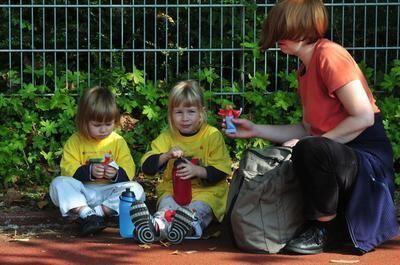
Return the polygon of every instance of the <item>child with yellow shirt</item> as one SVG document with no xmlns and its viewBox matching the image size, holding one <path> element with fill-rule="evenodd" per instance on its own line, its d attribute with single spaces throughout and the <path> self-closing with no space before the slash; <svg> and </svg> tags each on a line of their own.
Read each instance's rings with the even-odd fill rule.
<svg viewBox="0 0 400 265">
<path fill-rule="evenodd" d="M 95 87 L 86 91 L 80 100 L 76 118 L 77 131 L 65 142 L 61 164 L 61 176 L 55 178 L 50 185 L 49 191 L 52 201 L 60 210 L 62 216 L 67 217 L 78 218 L 81 225 L 80 234 L 85 236 L 99 232 L 105 228 L 104 216 L 115 216 L 119 214 L 119 195 L 128 188 L 135 194 L 137 200 L 144 201 L 145 195 L 142 186 L 132 180 L 135 174 L 135 165 L 126 141 L 114 131 L 115 126 L 119 124 L 119 113 L 114 96 L 107 88 Z"/>
<path fill-rule="evenodd" d="M 207 120 L 203 92 L 196 81 L 188 80 L 179 83 L 171 89 L 169 98 L 168 109 L 169 130 L 162 132 L 151 144 L 151 150 L 142 157 L 142 170 L 147 175 L 153 175 L 162 171 L 162 180 L 156 188 L 158 199 L 158 210 L 152 217 L 145 204 L 139 201 L 133 204 L 131 210 L 132 221 L 135 225 L 135 235 L 140 243 L 149 243 L 159 240 L 166 239 L 174 244 L 179 244 L 186 238 L 196 239 L 201 237 L 203 231 L 211 222 L 214 218 L 218 221 L 222 221 L 226 205 L 226 199 L 228 188 L 226 178 L 231 172 L 231 162 L 221 131 L 207 124 Z M 176 176 L 183 180 L 191 180 L 192 199 L 187 205 L 179 205 L 174 198 L 172 176 L 174 163 L 178 158 L 184 161 L 177 166 Z M 193 164 L 189 159 L 198 161 L 198 164 Z"/>
</svg>

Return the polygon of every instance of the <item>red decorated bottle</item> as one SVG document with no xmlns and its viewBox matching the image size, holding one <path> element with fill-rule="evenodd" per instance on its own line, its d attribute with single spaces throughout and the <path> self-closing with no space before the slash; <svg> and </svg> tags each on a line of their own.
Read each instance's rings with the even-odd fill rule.
<svg viewBox="0 0 400 265">
<path fill-rule="evenodd" d="M 185 163 L 184 160 L 180 159 L 176 159 L 174 163 L 173 169 L 172 171 L 173 193 L 173 197 L 176 202 L 177 203 L 182 206 L 190 203 L 192 199 L 192 190 L 191 179 L 184 180 L 177 176 L 176 175 L 177 168 L 179 164 L 184 163 Z"/>
</svg>

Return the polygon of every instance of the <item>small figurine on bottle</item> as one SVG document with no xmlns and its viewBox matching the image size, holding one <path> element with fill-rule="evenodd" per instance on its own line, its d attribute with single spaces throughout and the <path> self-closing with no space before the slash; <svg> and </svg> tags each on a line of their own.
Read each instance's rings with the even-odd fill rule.
<svg viewBox="0 0 400 265">
<path fill-rule="evenodd" d="M 242 111 L 242 108 L 238 110 L 234 110 L 232 106 L 233 105 L 227 105 L 225 109 L 223 109 L 221 108 L 218 113 L 218 115 L 223 116 L 225 117 L 226 131 L 228 133 L 234 133 L 236 132 L 236 128 L 232 121 L 233 118 L 238 118 Z"/>
</svg>

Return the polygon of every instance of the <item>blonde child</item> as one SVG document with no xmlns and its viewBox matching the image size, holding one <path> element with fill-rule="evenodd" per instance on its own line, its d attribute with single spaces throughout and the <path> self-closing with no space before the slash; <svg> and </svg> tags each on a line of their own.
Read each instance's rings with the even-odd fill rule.
<svg viewBox="0 0 400 265">
<path fill-rule="evenodd" d="M 179 244 L 185 238 L 197 239 L 201 237 L 203 231 L 211 222 L 214 218 L 218 221 L 222 220 L 226 205 L 227 187 L 226 177 L 231 173 L 231 162 L 221 131 L 207 124 L 207 120 L 203 92 L 196 81 L 189 80 L 178 83 L 170 92 L 168 107 L 168 115 L 169 129 L 161 133 L 151 144 L 151 149 L 142 158 L 142 170 L 147 175 L 154 175 L 162 170 L 162 182 L 156 187 L 158 198 L 158 210 L 152 217 L 143 202 L 133 203 L 131 210 L 132 220 L 136 227 L 135 234 L 140 243 L 149 243 L 159 240 L 166 239 L 174 244 Z M 175 161 L 180 158 L 185 162 L 178 165 L 176 175 L 184 180 L 191 179 L 192 201 L 186 205 L 179 205 L 173 197 L 172 171 Z M 200 162 L 197 166 L 187 159 L 190 158 Z"/>
<path fill-rule="evenodd" d="M 80 100 L 76 118 L 77 131 L 65 142 L 61 164 L 61 176 L 55 178 L 50 185 L 50 196 L 53 202 L 60 210 L 63 217 L 78 218 L 81 227 L 80 234 L 85 236 L 99 232 L 105 228 L 104 216 L 117 216 L 119 212 L 119 196 L 127 187 L 136 195 L 136 199 L 144 201 L 145 195 L 142 186 L 132 180 L 135 174 L 135 165 L 126 142 L 121 136 L 114 132 L 114 128 L 119 125 L 119 112 L 112 92 L 102 87 L 94 87 L 86 91 Z"/>
</svg>

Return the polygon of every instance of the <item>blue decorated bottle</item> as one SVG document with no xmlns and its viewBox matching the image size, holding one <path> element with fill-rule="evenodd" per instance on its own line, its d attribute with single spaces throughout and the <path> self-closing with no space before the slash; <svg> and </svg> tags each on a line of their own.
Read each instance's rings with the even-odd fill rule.
<svg viewBox="0 0 400 265">
<path fill-rule="evenodd" d="M 133 238 L 134 225 L 131 220 L 130 214 L 130 210 L 132 203 L 136 200 L 134 192 L 133 192 L 129 190 L 131 189 L 127 188 L 126 189 L 120 196 L 119 211 L 119 225 L 120 233 L 121 237 L 126 238 Z"/>
</svg>

